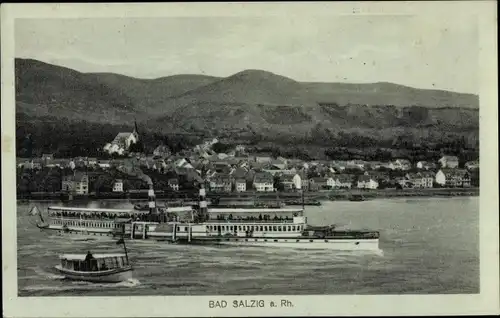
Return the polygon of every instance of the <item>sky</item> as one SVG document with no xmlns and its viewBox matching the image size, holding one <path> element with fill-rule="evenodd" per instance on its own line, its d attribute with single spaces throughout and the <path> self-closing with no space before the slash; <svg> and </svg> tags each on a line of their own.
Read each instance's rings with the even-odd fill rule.
<svg viewBox="0 0 500 318">
<path fill-rule="evenodd" d="M 400 15 L 355 16 L 229 17 L 111 18 L 76 19 L 17 19 L 15 23 L 15 56 L 22 58 L 31 58 L 85 72 L 112 72 L 140 78 L 154 78 L 178 74 L 202 74 L 225 77 L 247 69 L 262 69 L 300 81 L 315 82 L 340 82 L 359 83 L 390 82 L 420 88 L 440 89 L 478 94 L 478 30 L 475 18 L 451 14 L 441 19 L 426 19 L 422 16 Z"/>
</svg>

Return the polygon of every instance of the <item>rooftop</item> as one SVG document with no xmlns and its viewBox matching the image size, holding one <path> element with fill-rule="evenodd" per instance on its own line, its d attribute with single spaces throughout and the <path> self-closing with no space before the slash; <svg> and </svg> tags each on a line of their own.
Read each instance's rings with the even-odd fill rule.
<svg viewBox="0 0 500 318">
<path fill-rule="evenodd" d="M 58 256 L 60 259 L 75 260 L 84 261 L 87 255 L 88 254 L 63 254 Z M 126 257 L 126 255 L 122 253 L 111 253 L 109 254 L 92 254 L 92 256 L 96 259 L 111 258 L 122 257 Z"/>
</svg>

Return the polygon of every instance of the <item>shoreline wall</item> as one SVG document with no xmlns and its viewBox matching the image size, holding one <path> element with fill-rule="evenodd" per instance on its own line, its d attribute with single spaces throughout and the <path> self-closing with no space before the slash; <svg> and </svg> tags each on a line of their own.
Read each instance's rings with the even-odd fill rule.
<svg viewBox="0 0 500 318">
<path fill-rule="evenodd" d="M 442 188 L 420 189 L 406 189 L 398 190 L 394 189 L 374 190 L 364 190 L 360 189 L 350 190 L 332 190 L 309 192 L 305 192 L 304 197 L 308 200 L 348 200 L 351 195 L 361 195 L 366 199 L 385 198 L 408 197 L 446 197 L 469 196 L 479 196 L 480 191 L 478 187 L 474 188 Z M 224 200 L 242 201 L 249 200 L 256 200 L 277 201 L 289 199 L 300 199 L 301 195 L 297 192 L 280 192 L 264 193 L 246 192 L 244 193 L 208 193 L 207 197 L 218 198 Z M 82 196 L 74 196 L 72 201 L 93 200 L 147 200 L 147 196 L 109 193 L 111 194 L 106 194 Z M 18 197 L 17 201 L 63 200 L 68 200 L 67 195 L 56 193 L 38 193 L 23 197 Z M 158 194 L 156 199 L 180 199 L 191 200 L 196 199 L 196 194 L 183 194 L 179 193 L 175 195 Z"/>
</svg>

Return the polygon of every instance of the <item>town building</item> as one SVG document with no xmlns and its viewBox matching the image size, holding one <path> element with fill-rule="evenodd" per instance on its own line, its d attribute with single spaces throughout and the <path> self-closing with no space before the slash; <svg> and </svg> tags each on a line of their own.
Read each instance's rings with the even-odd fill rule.
<svg viewBox="0 0 500 318">
<path fill-rule="evenodd" d="M 373 178 L 369 176 L 363 175 L 362 175 L 358 177 L 357 186 L 357 188 L 364 189 L 377 189 L 379 185 L 378 181 L 377 181 Z"/>
<path fill-rule="evenodd" d="M 27 158 L 16 158 L 16 163 L 18 168 L 28 169 L 32 169 L 32 160 Z"/>
<path fill-rule="evenodd" d="M 114 182 L 112 191 L 114 192 L 118 192 L 120 193 L 124 191 L 123 182 L 123 180 L 121 179 L 116 179 Z"/>
<path fill-rule="evenodd" d="M 223 192 L 227 193 L 232 191 L 232 179 L 230 175 L 229 174 L 217 173 L 209 180 L 210 187 L 210 191 L 213 192 Z"/>
<path fill-rule="evenodd" d="M 421 171 L 423 172 L 414 173 L 410 173 L 406 174 L 406 179 L 407 179 L 409 183 L 411 183 L 413 188 L 432 188 L 433 186 L 435 175 L 433 172 L 429 171 Z"/>
<path fill-rule="evenodd" d="M 435 180 L 436 183 L 444 187 L 471 187 L 471 178 L 470 174 L 467 170 L 463 169 L 459 169 L 443 168 L 436 173 Z"/>
<path fill-rule="evenodd" d="M 89 191 L 89 183 L 88 174 L 80 172 L 76 172 L 71 175 L 63 176 L 62 183 L 62 191 L 68 192 L 80 195 L 87 195 Z"/>
<path fill-rule="evenodd" d="M 406 159 L 396 159 L 395 161 L 391 162 L 391 169 L 394 170 L 404 170 L 402 171 L 410 170 L 412 166 L 410 161 Z"/>
<path fill-rule="evenodd" d="M 394 181 L 396 185 L 400 185 L 403 188 L 408 188 L 412 187 L 412 185 L 409 179 L 405 176 L 403 177 L 396 177 L 395 176 Z"/>
<path fill-rule="evenodd" d="M 453 169 L 454 168 L 458 168 L 459 164 L 459 162 L 458 157 L 445 155 L 440 159 L 438 160 L 439 164 L 440 162 L 441 168 L 449 168 Z"/>
<path fill-rule="evenodd" d="M 323 177 L 311 177 L 313 178 L 309 178 L 309 190 L 312 191 L 316 191 L 328 189 L 327 180 L 327 178 Z"/>
<path fill-rule="evenodd" d="M 475 170 L 480 168 L 479 164 L 479 160 L 474 160 L 476 161 L 470 161 L 465 163 L 464 167 L 468 170 Z"/>
<path fill-rule="evenodd" d="M 41 158 L 45 165 L 46 165 L 51 161 L 54 159 L 54 155 L 52 154 L 42 154 L 42 157 Z"/>
<path fill-rule="evenodd" d="M 156 157 L 165 158 L 170 156 L 171 154 L 171 152 L 169 148 L 165 145 L 159 145 L 154 149 L 153 154 L 153 156 Z"/>
<path fill-rule="evenodd" d="M 32 169 L 42 169 L 44 165 L 44 161 L 40 158 L 33 158 L 32 161 Z"/>
<path fill-rule="evenodd" d="M 258 192 L 271 192 L 275 191 L 274 186 L 274 181 L 273 177 L 270 173 L 262 172 L 258 172 L 260 173 L 256 173 L 254 177 L 253 184 L 254 189 Z"/>
<path fill-rule="evenodd" d="M 53 168 L 64 168 L 68 167 L 69 163 L 69 160 L 65 159 L 53 159 L 49 161 L 48 160 L 44 167 Z"/>
<path fill-rule="evenodd" d="M 347 162 L 347 168 L 349 169 L 353 169 L 364 170 L 365 168 L 365 162 L 361 160 L 351 160 Z"/>
<path fill-rule="evenodd" d="M 302 189 L 302 184 L 303 184 L 301 176 L 297 173 L 295 174 L 294 174 L 292 179 L 294 186 L 295 190 Z"/>
<path fill-rule="evenodd" d="M 88 167 L 89 166 L 93 167 L 97 166 L 98 162 L 97 158 L 93 157 L 89 157 L 87 160 Z"/>
<path fill-rule="evenodd" d="M 327 186 L 329 189 L 333 189 L 335 185 L 335 181 L 333 177 L 329 176 L 331 177 L 328 177 L 326 178 Z"/>
<path fill-rule="evenodd" d="M 139 136 L 137 130 L 137 125 L 135 124 L 133 132 L 122 132 L 118 133 L 111 143 L 107 143 L 104 147 L 103 150 L 108 153 L 111 154 L 115 153 L 121 155 L 125 154 L 129 149 L 131 145 L 139 141 Z"/>
<path fill-rule="evenodd" d="M 333 184 L 332 188 L 339 189 L 350 189 L 352 186 L 353 181 L 353 177 L 351 175 L 347 174 L 338 174 L 332 177 L 333 181 Z"/>
<path fill-rule="evenodd" d="M 417 169 L 424 170 L 428 170 L 435 169 L 437 167 L 435 163 L 426 161 L 418 161 L 416 165 Z"/>
<path fill-rule="evenodd" d="M 190 163 L 188 159 L 184 158 L 179 158 L 181 159 L 177 159 L 174 163 L 175 167 L 179 168 L 190 169 L 194 169 L 193 165 Z"/>
<path fill-rule="evenodd" d="M 279 179 L 284 191 L 294 191 L 296 188 L 296 183 L 295 175 L 286 174 L 284 175 L 280 175 Z"/>
<path fill-rule="evenodd" d="M 179 180 L 176 178 L 172 178 L 167 180 L 169 188 L 173 190 L 174 191 L 179 191 Z"/>
<path fill-rule="evenodd" d="M 236 192 L 245 192 L 246 190 L 247 183 L 245 179 L 243 178 L 238 178 L 236 179 L 235 180 L 235 188 Z"/>
</svg>

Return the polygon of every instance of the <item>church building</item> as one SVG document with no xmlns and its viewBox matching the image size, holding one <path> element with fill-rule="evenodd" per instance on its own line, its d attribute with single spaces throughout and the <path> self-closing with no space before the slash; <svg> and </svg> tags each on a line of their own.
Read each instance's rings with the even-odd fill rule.
<svg viewBox="0 0 500 318">
<path fill-rule="evenodd" d="M 121 155 L 125 154 L 129 149 L 131 145 L 139 141 L 139 137 L 136 123 L 134 123 L 134 128 L 133 132 L 122 132 L 118 133 L 111 143 L 107 143 L 104 147 L 104 151 L 110 154 L 115 153 Z"/>
</svg>

